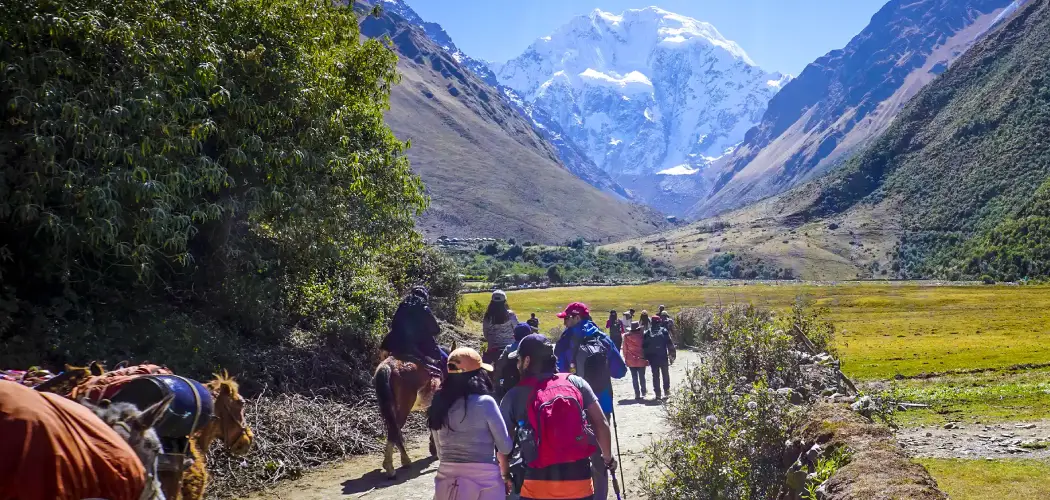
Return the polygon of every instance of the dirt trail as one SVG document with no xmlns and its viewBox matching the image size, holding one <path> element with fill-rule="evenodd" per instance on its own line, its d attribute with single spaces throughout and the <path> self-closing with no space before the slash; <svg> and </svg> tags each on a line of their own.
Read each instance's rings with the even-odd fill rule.
<svg viewBox="0 0 1050 500">
<path fill-rule="evenodd" d="M 308 474 L 298 480 L 285 482 L 269 490 L 246 497 L 252 499 L 319 500 L 323 499 L 364 498 L 371 500 L 430 500 L 433 494 L 433 480 L 438 464 L 437 459 L 429 458 L 425 439 L 418 439 L 411 444 L 409 453 L 416 461 L 410 469 L 399 469 L 397 480 L 387 480 L 380 469 L 382 457 L 378 455 L 356 457 L 331 467 Z M 623 463 L 619 471 L 626 483 L 625 498 L 639 498 L 639 475 L 644 463 L 643 450 L 654 440 L 669 429 L 663 418 L 663 405 L 652 401 L 651 374 L 647 372 L 650 400 L 640 403 L 634 401 L 630 375 L 614 382 L 614 393 L 619 403 L 615 408 Z M 675 386 L 681 382 L 688 367 L 700 362 L 700 354 L 680 349 L 677 361 L 670 369 L 672 382 Z M 610 488 L 610 498 L 616 498 Z"/>
</svg>

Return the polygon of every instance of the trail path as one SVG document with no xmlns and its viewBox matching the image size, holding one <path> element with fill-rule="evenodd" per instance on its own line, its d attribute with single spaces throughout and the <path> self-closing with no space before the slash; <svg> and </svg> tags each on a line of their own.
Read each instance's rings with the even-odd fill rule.
<svg viewBox="0 0 1050 500">
<path fill-rule="evenodd" d="M 397 480 L 386 480 L 380 469 L 382 457 L 378 455 L 356 457 L 328 468 L 308 474 L 297 480 L 283 483 L 270 490 L 246 497 L 252 499 L 273 499 L 306 500 L 366 498 L 370 500 L 430 500 L 433 495 L 433 482 L 438 462 L 429 456 L 426 439 L 418 439 L 411 443 L 409 454 L 415 461 L 411 469 L 399 469 Z M 639 475 L 645 460 L 642 452 L 652 441 L 667 432 L 668 427 L 663 417 L 663 404 L 652 401 L 651 373 L 647 371 L 647 382 L 649 386 L 649 400 L 644 403 L 635 403 L 630 375 L 614 382 L 614 393 L 619 403 L 615 409 L 623 463 L 619 471 L 626 482 L 625 498 L 640 498 Z M 700 362 L 700 354 L 680 349 L 675 365 L 671 366 L 672 393 L 683 379 L 687 368 Z M 610 486 L 610 498 L 615 498 Z M 395 464 L 399 463 L 395 455 Z"/>
<path fill-rule="evenodd" d="M 932 426 L 900 429 L 897 433 L 897 438 L 910 455 L 918 457 L 941 458 L 1050 458 L 1050 421 L 986 424 L 959 423 L 949 428 L 941 426 Z"/>
</svg>

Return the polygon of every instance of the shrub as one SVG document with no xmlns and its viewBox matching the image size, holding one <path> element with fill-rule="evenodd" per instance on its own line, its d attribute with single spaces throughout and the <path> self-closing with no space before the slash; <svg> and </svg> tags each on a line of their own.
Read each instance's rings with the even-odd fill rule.
<svg viewBox="0 0 1050 500">
<path fill-rule="evenodd" d="M 460 318 L 466 318 L 479 323 L 484 317 L 487 307 L 487 305 L 475 299 L 470 300 L 461 300 L 459 306 L 459 311 L 458 313 Z"/>
<path fill-rule="evenodd" d="M 782 319 L 750 305 L 715 310 L 689 309 L 679 314 L 679 328 L 690 328 L 692 337 L 709 339 L 709 355 L 704 364 L 690 369 L 683 388 L 677 392 L 667 407 L 668 419 L 672 429 L 668 437 L 655 443 L 648 450 L 649 460 L 643 474 L 646 497 L 658 499 L 773 499 L 778 492 L 786 471 L 782 458 L 786 441 L 801 420 L 804 408 L 791 405 L 773 390 L 785 387 L 803 387 L 805 382 L 795 350 L 799 348 L 791 331 L 801 331 L 819 339 L 824 326 L 817 311 L 806 310 L 800 301 L 800 310 Z"/>
</svg>

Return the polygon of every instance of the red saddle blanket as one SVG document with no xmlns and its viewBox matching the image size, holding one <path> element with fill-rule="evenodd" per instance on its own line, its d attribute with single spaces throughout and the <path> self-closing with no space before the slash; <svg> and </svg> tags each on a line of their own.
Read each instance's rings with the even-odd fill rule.
<svg viewBox="0 0 1050 500">
<path fill-rule="evenodd" d="M 16 383 L 0 380 L 0 453 L 0 500 L 79 500 L 91 498 L 104 498 L 108 500 L 137 500 L 146 485 L 145 471 L 134 452 L 124 440 L 86 407 L 55 394 L 39 392 Z"/>
<path fill-rule="evenodd" d="M 99 376 L 93 376 L 74 388 L 67 396 L 71 399 L 76 400 L 83 398 L 95 403 L 111 397 L 127 382 L 139 376 L 153 374 L 160 374 L 173 375 L 172 371 L 162 366 L 149 364 L 144 364 L 111 371 Z"/>
</svg>

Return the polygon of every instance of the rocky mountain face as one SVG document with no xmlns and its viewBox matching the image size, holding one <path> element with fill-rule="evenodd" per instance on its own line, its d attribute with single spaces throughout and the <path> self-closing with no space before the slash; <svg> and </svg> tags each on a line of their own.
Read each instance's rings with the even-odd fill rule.
<svg viewBox="0 0 1050 500">
<path fill-rule="evenodd" d="M 559 126 L 559 136 L 581 147 L 584 154 L 644 203 L 672 213 L 687 207 L 705 195 L 709 187 L 702 173 L 709 163 L 730 151 L 762 116 L 768 101 L 790 78 L 758 68 L 737 44 L 726 39 L 712 25 L 652 7 L 616 15 L 598 10 L 570 21 L 551 35 L 537 40 L 520 56 L 505 63 L 490 65 L 501 85 L 513 89 L 523 102 L 547 116 L 544 126 Z"/>
<path fill-rule="evenodd" d="M 399 139 L 410 141 L 411 146 L 407 151 L 413 170 L 420 175 L 431 198 L 431 206 L 416 224 L 428 236 L 514 238 L 546 243 L 561 243 L 576 237 L 605 241 L 646 234 L 666 225 L 660 216 L 648 208 L 628 203 L 583 181 L 559 163 L 559 150 L 538 133 L 532 123 L 498 91 L 454 57 L 455 52 L 437 44 L 430 33 L 388 8 L 381 16 L 362 19 L 361 35 L 372 38 L 387 37 L 399 55 L 398 70 L 402 80 L 392 88 L 386 121 Z"/>
<path fill-rule="evenodd" d="M 828 172 L 887 128 L 904 105 L 928 83 L 942 73 L 999 19 L 1011 0 L 890 0 L 871 20 L 867 27 L 842 49 L 830 52 L 809 65 L 771 100 L 759 124 L 748 132 L 742 145 L 710 169 L 711 195 L 690 209 L 689 216 L 707 217 L 778 193 Z"/>
<path fill-rule="evenodd" d="M 601 169 L 562 131 L 561 127 L 546 114 L 521 98 L 512 88 L 501 86 L 495 74 L 490 68 L 488 62 L 471 57 L 459 49 L 451 38 L 438 23 L 425 21 L 407 4 L 401 0 L 382 0 L 379 4 L 385 11 L 400 17 L 409 24 L 421 30 L 456 61 L 490 86 L 496 89 L 500 98 L 531 122 L 536 133 L 556 148 L 562 164 L 570 171 L 588 183 L 604 191 L 625 199 L 633 198 L 628 192 Z"/>
</svg>

